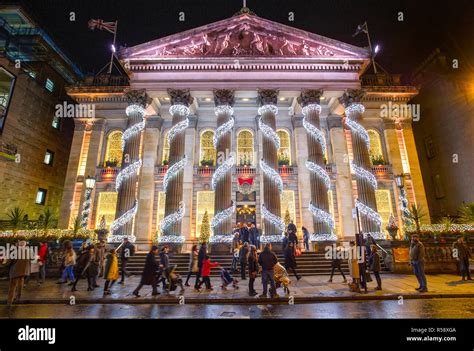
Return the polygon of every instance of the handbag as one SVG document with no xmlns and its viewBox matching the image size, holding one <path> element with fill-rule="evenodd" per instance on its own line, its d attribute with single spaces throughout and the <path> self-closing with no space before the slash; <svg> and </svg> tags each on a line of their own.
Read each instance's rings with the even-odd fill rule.
<svg viewBox="0 0 474 351">
<path fill-rule="evenodd" d="M 302 254 L 301 250 L 298 246 L 295 250 L 295 256 L 301 256 Z"/>
</svg>

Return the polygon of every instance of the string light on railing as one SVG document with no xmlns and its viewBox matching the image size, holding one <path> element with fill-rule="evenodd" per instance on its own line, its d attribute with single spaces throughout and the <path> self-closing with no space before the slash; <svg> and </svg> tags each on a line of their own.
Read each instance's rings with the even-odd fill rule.
<svg viewBox="0 0 474 351">
<path fill-rule="evenodd" d="M 138 171 L 142 165 L 142 161 L 139 159 L 132 164 L 123 169 L 118 173 L 115 186 L 117 192 L 119 190 L 123 182 Z"/>
<path fill-rule="evenodd" d="M 331 181 L 330 178 L 325 169 L 315 163 L 311 161 L 307 160 L 305 163 L 307 168 L 312 172 L 316 174 L 324 183 L 327 189 L 330 189 L 331 185 Z"/>
<path fill-rule="evenodd" d="M 115 220 L 114 220 L 110 226 L 110 230 L 112 234 L 121 227 L 133 219 L 137 212 L 137 208 L 138 206 L 136 201 L 135 200 L 134 206 Z"/>
<path fill-rule="evenodd" d="M 281 177 L 279 173 L 268 165 L 267 164 L 262 158 L 260 161 L 260 167 L 264 173 L 272 182 L 276 183 L 279 192 L 281 193 L 283 190 L 283 182 Z"/>
<path fill-rule="evenodd" d="M 310 201 L 309 206 L 309 210 L 318 222 L 322 222 L 324 223 L 330 228 L 331 232 L 334 230 L 335 224 L 331 214 L 327 212 L 316 207 Z"/>
<path fill-rule="evenodd" d="M 369 219 L 371 220 L 375 223 L 380 227 L 382 223 L 382 219 L 380 215 L 378 213 L 368 206 L 364 204 L 358 200 L 356 200 L 355 205 L 356 203 L 356 208 Z"/>
<path fill-rule="evenodd" d="M 175 163 L 171 166 L 168 169 L 164 177 L 163 182 L 163 188 L 166 192 L 169 183 L 172 179 L 176 177 L 181 170 L 185 167 L 187 163 L 187 159 L 186 155 L 184 155 L 183 159 Z"/>
<path fill-rule="evenodd" d="M 262 117 L 261 116 L 258 120 L 258 126 L 259 128 L 262 132 L 264 136 L 271 140 L 277 150 L 280 148 L 280 139 L 277 133 L 269 126 L 262 121 Z"/>
<path fill-rule="evenodd" d="M 234 118 L 231 117 L 229 120 L 217 128 L 213 137 L 213 144 L 216 149 L 217 147 L 220 139 L 227 133 L 231 131 L 234 126 L 235 120 L 234 122 Z"/>
<path fill-rule="evenodd" d="M 371 186 L 375 189 L 377 189 L 377 182 L 376 178 L 372 173 L 357 165 L 352 161 L 351 162 L 351 166 L 355 173 L 357 177 L 362 178 L 369 182 Z"/>
<path fill-rule="evenodd" d="M 234 156 L 230 156 L 220 165 L 218 167 L 215 171 L 212 177 L 211 184 L 213 190 L 215 190 L 218 182 L 220 180 L 231 170 L 235 162 Z"/>
<path fill-rule="evenodd" d="M 215 228 L 218 226 L 224 221 L 231 217 L 234 212 L 235 212 L 236 206 L 234 202 L 232 200 L 232 206 L 216 214 L 213 218 L 211 222 L 211 229 L 214 234 L 215 232 Z"/>
<path fill-rule="evenodd" d="M 178 210 L 176 212 L 172 213 L 165 217 L 163 219 L 160 223 L 160 229 L 161 233 L 163 233 L 171 226 L 176 223 L 180 221 L 184 218 L 185 210 L 185 205 L 183 201 L 180 201 Z"/>
<path fill-rule="evenodd" d="M 281 217 L 275 215 L 268 210 L 267 209 L 263 203 L 261 207 L 262 218 L 269 222 L 271 224 L 276 227 L 281 231 L 284 231 L 285 227 L 285 224 Z"/>
</svg>

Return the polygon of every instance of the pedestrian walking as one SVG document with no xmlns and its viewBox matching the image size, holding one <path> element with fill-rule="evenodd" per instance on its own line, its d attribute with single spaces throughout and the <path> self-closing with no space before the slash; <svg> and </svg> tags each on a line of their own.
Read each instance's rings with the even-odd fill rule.
<svg viewBox="0 0 474 351">
<path fill-rule="evenodd" d="M 292 222 L 288 224 L 287 228 L 288 238 L 288 242 L 292 242 L 293 244 L 293 250 L 295 250 L 298 244 L 297 232 L 297 228 L 295 224 Z"/>
<path fill-rule="evenodd" d="M 258 231 L 254 223 L 251 223 L 250 226 L 249 232 L 249 236 L 250 244 L 255 246 L 258 247 Z"/>
<path fill-rule="evenodd" d="M 204 243 L 202 243 L 198 254 L 198 273 L 196 277 L 195 285 L 194 286 L 195 290 L 199 290 L 199 287 L 201 284 L 202 269 L 203 263 L 207 255 L 207 245 L 204 241 Z"/>
<path fill-rule="evenodd" d="M 357 248 L 354 241 L 350 241 L 349 246 L 350 244 L 350 252 L 348 260 L 349 270 L 352 281 L 349 285 L 351 291 L 354 292 L 360 292 L 360 278 L 361 280 L 360 271 L 359 259 L 360 260 L 358 253 Z"/>
<path fill-rule="evenodd" d="M 413 234 L 412 236 L 409 254 L 411 264 L 413 268 L 414 273 L 418 281 L 419 287 L 415 289 L 422 293 L 428 291 L 426 278 L 424 270 L 424 262 L 425 250 L 424 245 L 420 242 L 418 234 Z"/>
<path fill-rule="evenodd" d="M 130 258 L 130 257 L 134 255 L 135 251 L 135 246 L 129 241 L 127 237 L 125 237 L 122 244 L 120 257 L 121 261 L 121 279 L 120 284 L 125 284 L 125 276 L 130 276 L 130 274 L 127 270 L 127 265 Z"/>
<path fill-rule="evenodd" d="M 39 247 L 38 254 L 38 261 L 39 269 L 37 275 L 37 283 L 42 285 L 45 281 L 46 275 L 46 268 L 48 252 L 48 245 L 46 242 L 42 242 Z"/>
<path fill-rule="evenodd" d="M 308 229 L 303 226 L 302 225 L 303 239 L 304 243 L 305 251 L 309 251 L 310 249 L 309 245 L 309 241 L 310 235 Z"/>
<path fill-rule="evenodd" d="M 98 277 L 102 277 L 104 274 L 104 266 L 106 254 L 106 245 L 104 240 L 100 240 L 95 247 L 96 260 L 98 264 Z"/>
<path fill-rule="evenodd" d="M 338 246 L 333 254 L 333 256 L 331 262 L 331 273 L 328 282 L 331 283 L 333 282 L 333 276 L 335 272 L 336 268 L 337 269 L 343 278 L 343 283 L 344 283 L 348 282 L 343 272 L 341 267 L 343 250 L 342 246 Z"/>
<path fill-rule="evenodd" d="M 232 241 L 231 250 L 232 256 L 233 254 L 232 264 L 231 268 L 234 273 L 238 270 L 237 266 L 239 261 L 239 253 L 241 246 L 240 235 L 241 234 L 237 231 L 234 232 L 234 237 Z"/>
<path fill-rule="evenodd" d="M 157 272 L 160 268 L 158 263 L 156 261 L 155 257 L 158 252 L 158 247 L 153 245 L 151 249 L 148 253 L 145 260 L 145 264 L 140 282 L 136 289 L 132 292 L 136 297 L 140 297 L 139 292 L 144 285 L 152 285 L 152 296 L 160 295 L 157 289 L 158 281 Z"/>
<path fill-rule="evenodd" d="M 111 294 L 110 290 L 119 277 L 119 272 L 118 257 L 116 253 L 116 249 L 111 249 L 109 253 L 106 256 L 105 260 L 103 276 L 105 280 L 104 290 L 103 295 L 109 295 Z"/>
<path fill-rule="evenodd" d="M 30 268 L 31 258 L 25 257 L 19 259 L 19 258 L 9 261 L 9 289 L 7 299 L 7 305 L 11 306 L 14 301 L 18 301 L 21 297 L 22 291 L 24 286 L 25 280 L 30 274 Z M 27 242 L 22 240 L 18 242 L 17 247 L 18 252 L 26 253 L 26 248 Z"/>
<path fill-rule="evenodd" d="M 78 257 L 76 265 L 74 274 L 76 278 L 72 286 L 72 292 L 77 291 L 77 284 L 83 277 L 87 277 L 88 287 L 87 291 L 92 291 L 96 286 L 95 282 L 95 278 L 97 274 L 97 266 L 95 260 L 95 249 L 93 245 L 91 245 Z"/>
<path fill-rule="evenodd" d="M 255 289 L 254 287 L 254 283 L 256 278 L 258 274 L 259 269 L 257 253 L 257 249 L 255 245 L 251 245 L 250 248 L 248 259 L 249 284 L 249 296 L 255 296 L 258 294 Z"/>
<path fill-rule="evenodd" d="M 217 262 L 211 262 L 210 258 L 207 254 L 204 260 L 203 260 L 201 273 L 202 277 L 202 281 L 199 284 L 197 289 L 199 290 L 202 284 L 205 284 L 207 290 L 212 291 L 213 289 L 212 284 L 211 286 L 210 276 L 211 270 L 213 267 L 217 267 L 221 265 Z"/>
<path fill-rule="evenodd" d="M 199 253 L 198 246 L 193 244 L 192 249 L 190 255 L 189 265 L 189 269 L 186 281 L 185 282 L 185 286 L 189 287 L 190 286 L 189 281 L 191 277 L 193 274 L 197 277 L 199 271 L 198 264 L 198 259 Z"/>
<path fill-rule="evenodd" d="M 243 223 L 240 229 L 240 238 L 243 244 L 247 242 L 249 242 L 249 230 L 247 226 L 247 224 Z"/>
<path fill-rule="evenodd" d="M 459 271 L 463 281 L 466 280 L 472 280 L 470 274 L 470 270 L 469 259 L 472 257 L 470 248 L 469 247 L 461 235 L 453 244 L 452 248 L 453 250 L 453 256 L 458 262 L 459 267 Z"/>
<path fill-rule="evenodd" d="M 287 247 L 284 252 L 284 266 L 287 271 L 292 270 L 297 280 L 300 280 L 301 278 L 298 274 L 296 270 L 297 266 L 296 258 L 294 249 L 294 245 L 292 241 L 290 241 Z"/>
<path fill-rule="evenodd" d="M 368 260 L 369 266 L 372 271 L 373 272 L 376 279 L 377 285 L 376 290 L 382 290 L 382 281 L 380 275 L 381 267 L 380 260 L 380 256 L 377 250 L 377 246 L 373 244 L 370 247 L 370 252 L 371 252 L 368 258 Z"/>
<path fill-rule="evenodd" d="M 63 263 L 62 262 L 63 268 L 61 273 L 61 277 L 57 284 L 69 283 L 69 286 L 73 284 L 75 280 L 74 272 L 74 268 L 76 264 L 76 254 L 73 247 L 72 243 L 68 240 L 63 243 L 64 246 Z"/>
<path fill-rule="evenodd" d="M 160 256 L 159 269 L 160 267 L 159 275 L 160 279 L 158 283 L 158 285 L 160 281 L 162 282 L 162 286 L 163 292 L 169 292 L 167 288 L 167 278 L 166 273 L 169 267 L 169 255 L 168 257 L 169 247 L 167 246 L 163 246 L 159 255 Z"/>
<path fill-rule="evenodd" d="M 279 262 L 275 254 L 272 250 L 272 246 L 271 243 L 267 243 L 264 249 L 258 258 L 258 262 L 261 267 L 261 272 L 263 288 L 263 292 L 259 297 L 267 297 L 268 285 L 270 283 L 270 289 L 272 297 L 279 297 L 277 293 L 276 294 L 276 289 L 274 277 L 274 267 Z"/>
<path fill-rule="evenodd" d="M 285 231 L 282 241 L 282 246 L 283 252 L 287 247 L 289 242 L 288 235 L 288 231 Z"/>
<path fill-rule="evenodd" d="M 241 279 L 244 280 L 246 279 L 246 271 L 248 262 L 249 248 L 249 243 L 247 242 L 245 242 L 239 252 L 240 267 L 241 273 Z"/>
</svg>

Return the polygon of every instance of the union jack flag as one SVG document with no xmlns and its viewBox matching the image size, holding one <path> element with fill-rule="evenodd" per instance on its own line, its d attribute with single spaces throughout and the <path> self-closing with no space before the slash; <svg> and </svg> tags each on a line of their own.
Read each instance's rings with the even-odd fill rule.
<svg viewBox="0 0 474 351">
<path fill-rule="evenodd" d="M 115 34 L 116 28 L 116 22 L 105 22 L 101 19 L 93 19 L 89 20 L 88 25 L 89 29 L 94 30 L 97 28 L 99 30 L 105 30 L 113 34 Z"/>
</svg>

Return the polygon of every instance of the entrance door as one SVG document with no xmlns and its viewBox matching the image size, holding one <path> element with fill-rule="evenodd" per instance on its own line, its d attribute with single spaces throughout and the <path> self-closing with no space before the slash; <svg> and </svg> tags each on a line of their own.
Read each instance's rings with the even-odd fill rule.
<svg viewBox="0 0 474 351">
<path fill-rule="evenodd" d="M 238 205 L 236 209 L 236 215 L 237 213 L 236 220 L 237 226 L 240 226 L 240 224 L 249 223 L 256 223 L 256 209 L 255 205 Z"/>
</svg>

